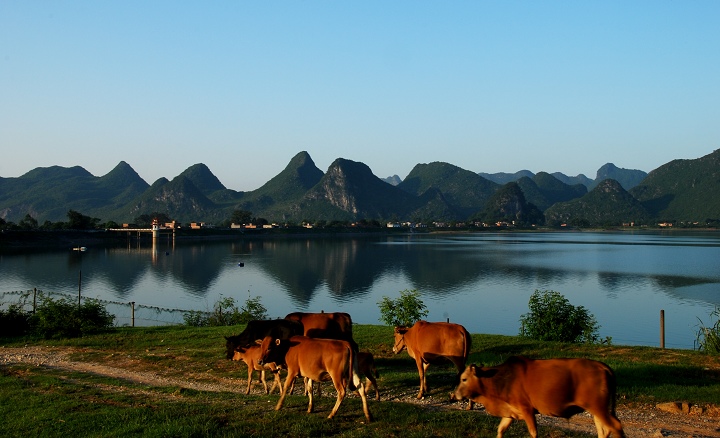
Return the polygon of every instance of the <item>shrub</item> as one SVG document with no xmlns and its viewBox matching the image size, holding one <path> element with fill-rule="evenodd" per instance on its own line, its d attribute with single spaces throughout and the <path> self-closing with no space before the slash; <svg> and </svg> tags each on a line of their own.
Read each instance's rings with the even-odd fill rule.
<svg viewBox="0 0 720 438">
<path fill-rule="evenodd" d="M 21 305 L 16 304 L 8 305 L 8 309 L 4 311 L 0 309 L 0 336 L 13 337 L 23 335 L 28 333 L 30 328 L 30 321 L 31 313 L 23 310 Z"/>
<path fill-rule="evenodd" d="M 46 296 L 42 300 L 35 313 L 30 319 L 32 329 L 34 333 L 47 339 L 54 339 L 72 337 L 77 337 L 106 330 L 112 327 L 115 317 L 111 314 L 96 300 L 87 299 L 80 305 L 68 298 L 55 300 Z"/>
<path fill-rule="evenodd" d="M 219 300 L 214 306 L 212 312 L 191 311 L 186 313 L 183 317 L 186 325 L 198 327 L 207 326 L 227 326 L 245 324 L 252 320 L 267 319 L 267 310 L 260 301 L 260 297 L 248 298 L 240 309 L 236 306 L 234 297 L 227 297 Z"/>
<path fill-rule="evenodd" d="M 705 327 L 701 319 L 700 322 L 700 327 L 697 334 L 696 343 L 698 350 L 713 354 L 717 354 L 720 353 L 720 320 L 718 319 L 720 316 L 720 308 L 716 307 L 714 311 L 710 313 L 711 320 L 715 318 L 715 322 L 709 327 Z"/>
<path fill-rule="evenodd" d="M 530 312 L 521 316 L 521 325 L 520 335 L 539 340 L 578 343 L 595 343 L 600 341 L 597 333 L 599 326 L 594 316 L 582 306 L 573 306 L 563 295 L 558 292 L 550 290 L 543 291 L 535 290 L 529 301 Z"/>
<path fill-rule="evenodd" d="M 393 300 L 386 296 L 378 303 L 381 314 L 380 322 L 381 321 L 388 325 L 396 327 L 409 327 L 428 314 L 427 308 L 420 298 L 418 290 L 406 290 L 400 291 L 400 297 Z"/>
</svg>

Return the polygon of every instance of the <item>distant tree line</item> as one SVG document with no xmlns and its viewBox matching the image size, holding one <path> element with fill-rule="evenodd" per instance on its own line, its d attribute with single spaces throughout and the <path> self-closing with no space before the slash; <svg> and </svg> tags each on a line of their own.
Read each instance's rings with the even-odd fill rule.
<svg viewBox="0 0 720 438">
<path fill-rule="evenodd" d="M 74 210 L 68 210 L 67 215 L 68 221 L 52 222 L 48 220 L 41 224 L 29 213 L 17 223 L 0 218 L 0 230 L 25 231 L 40 230 L 45 231 L 68 230 L 93 230 L 113 228 L 122 228 L 122 224 L 112 221 L 102 222 L 101 219 L 88 216 Z M 532 228 L 541 224 L 534 208 L 530 203 L 531 208 L 526 210 L 526 214 L 509 213 L 498 209 L 489 210 L 466 221 L 429 221 L 417 218 L 411 223 L 431 228 L 473 228 L 481 224 L 485 227 L 494 227 L 500 223 L 511 224 L 515 228 Z M 315 228 L 347 228 L 351 227 L 359 229 L 374 228 L 385 228 L 388 223 L 399 223 L 398 217 L 382 221 L 377 219 L 343 220 L 315 220 L 308 218 L 299 223 L 287 222 L 278 225 L 286 228 L 308 226 Z M 234 210 L 230 216 L 217 226 L 228 228 L 233 224 L 243 226 L 252 225 L 258 227 L 270 224 L 266 218 L 254 216 L 250 210 Z M 129 225 L 139 228 L 150 228 L 153 220 L 157 219 L 160 224 L 174 222 L 167 213 L 153 212 L 139 215 Z M 566 225 L 574 228 L 609 227 L 617 227 L 623 224 L 614 222 L 597 223 L 584 218 L 572 218 Z M 708 219 L 703 222 L 690 223 L 675 221 L 663 221 L 678 228 L 706 227 L 715 228 L 720 227 L 720 219 Z M 556 221 L 545 225 L 553 228 L 561 226 L 561 222 Z M 636 222 L 634 226 L 651 225 Z"/>
</svg>

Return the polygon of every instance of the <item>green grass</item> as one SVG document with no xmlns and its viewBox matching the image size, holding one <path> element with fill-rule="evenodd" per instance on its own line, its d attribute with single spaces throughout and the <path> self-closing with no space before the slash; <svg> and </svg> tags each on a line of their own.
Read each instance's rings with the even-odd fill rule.
<svg viewBox="0 0 720 438">
<path fill-rule="evenodd" d="M 405 353 L 392 355 L 392 327 L 356 325 L 353 333 L 362 350 L 373 352 L 381 376 L 378 383 L 383 401 L 368 401 L 375 421 L 366 425 L 358 397 L 347 397 L 333 421 L 326 419 L 335 400 L 328 384 L 323 387 L 324 396 L 316 399 L 316 413 L 306 414 L 307 398 L 299 395 L 289 395 L 282 410 L 274 411 L 278 396 L 246 395 L 230 392 L 209 392 L 184 389 L 172 386 L 156 387 L 98 375 L 25 364 L 0 366 L 0 416 L 4 436 L 70 437 L 75 436 L 222 437 L 227 436 L 368 437 L 494 437 L 499 420 L 473 411 L 437 409 L 438 406 L 453 406 L 447 397 L 452 388 L 455 370 L 451 365 L 430 366 L 428 374 L 429 396 L 434 408 L 405 402 L 416 395 L 419 381 L 413 360 Z M 561 357 L 586 357 L 607 362 L 617 373 L 619 404 L 654 403 L 665 401 L 684 401 L 701 405 L 720 405 L 720 361 L 717 356 L 691 350 L 667 350 L 645 347 L 574 345 L 533 341 L 511 336 L 475 334 L 473 338 L 473 350 L 469 362 L 488 365 L 500 364 L 510 355 L 521 354 L 538 358 Z M 78 339 L 61 340 L 5 339 L 1 345 L 8 347 L 30 345 L 74 348 L 73 359 L 152 373 L 173 378 L 209 383 L 232 379 L 244 390 L 246 366 L 224 359 L 224 336 L 238 333 L 242 327 L 222 328 L 157 327 L 153 328 L 120 328 L 112 332 Z M 593 436 L 540 428 L 541 436 Z M 515 422 L 506 436 L 527 436 L 525 424 Z"/>
</svg>

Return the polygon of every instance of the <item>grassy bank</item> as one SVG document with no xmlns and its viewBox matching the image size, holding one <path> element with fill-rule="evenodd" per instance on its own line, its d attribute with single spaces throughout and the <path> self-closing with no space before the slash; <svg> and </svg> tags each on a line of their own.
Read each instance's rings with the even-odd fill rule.
<svg viewBox="0 0 720 438">
<path fill-rule="evenodd" d="M 278 395 L 241 394 L 231 391 L 207 391 L 187 389 L 171 384 L 157 386 L 133 382 L 122 377 L 109 377 L 100 373 L 72 371 L 35 364 L 0 365 L 0 416 L 4 436 L 119 436 L 136 435 L 166 437 L 217 436 L 316 436 L 449 437 L 462 436 L 495 437 L 498 419 L 461 410 L 458 405 L 446 399 L 453 385 L 454 369 L 450 366 L 431 366 L 428 375 L 429 394 L 426 404 L 413 403 L 418 387 L 418 378 L 414 363 L 405 353 L 392 355 L 392 327 L 356 325 L 353 331 L 361 349 L 374 353 L 380 374 L 379 384 L 383 401 L 369 401 L 375 421 L 365 425 L 359 399 L 353 396 L 344 401 L 336 419 L 326 420 L 335 397 L 321 397 L 313 414 L 306 414 L 307 398 L 298 395 L 290 396 L 282 410 L 273 411 Z M 697 351 L 618 346 L 581 346 L 530 341 L 517 337 L 493 335 L 473 335 L 472 363 L 496 364 L 515 354 L 537 357 L 586 357 L 604 361 L 617 372 L 619 406 L 681 400 L 700 405 L 720 405 L 720 359 Z M 63 341 L 3 340 L 4 347 L 41 346 L 48 349 L 71 348 L 73 361 L 97 364 L 179 380 L 210 384 L 229 382 L 244 391 L 246 375 L 246 366 L 224 359 L 224 336 L 238 333 L 242 327 L 228 328 L 157 327 L 153 328 L 122 328 L 107 334 Z M 506 436 L 527 436 L 525 425 L 515 422 Z M 325 384 L 325 395 L 330 394 L 330 386 Z"/>
</svg>

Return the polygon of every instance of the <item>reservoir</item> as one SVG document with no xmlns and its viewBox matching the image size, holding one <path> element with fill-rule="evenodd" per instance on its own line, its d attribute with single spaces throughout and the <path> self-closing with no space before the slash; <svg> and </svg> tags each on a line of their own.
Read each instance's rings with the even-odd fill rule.
<svg viewBox="0 0 720 438">
<path fill-rule="evenodd" d="M 665 314 L 665 345 L 669 348 L 693 349 L 700 326 L 712 326 L 715 320 L 711 313 L 720 305 L 720 232 L 493 232 L 452 234 L 404 234 L 327 237 L 250 237 L 219 241 L 187 241 L 159 238 L 154 246 L 150 240 L 129 239 L 125 244 L 108 247 L 88 247 L 86 251 L 58 250 L 0 253 L 0 302 L 3 307 L 27 298 L 29 290 L 100 299 L 116 317 L 116 325 L 131 325 L 131 302 L 135 312 L 135 326 L 183 323 L 182 310 L 210 311 L 219 299 L 233 298 L 239 307 L 249 298 L 259 297 L 270 318 L 283 317 L 292 311 L 342 311 L 350 313 L 357 324 L 381 324 L 378 303 L 384 296 L 396 298 L 402 290 L 417 290 L 429 311 L 426 320 L 459 322 L 473 333 L 516 335 L 520 330 L 520 317 L 529 311 L 528 302 L 534 290 L 556 290 L 575 306 L 583 306 L 598 320 L 600 338 L 610 337 L 614 345 L 637 345 L 660 346 L 660 310 Z"/>
</svg>

